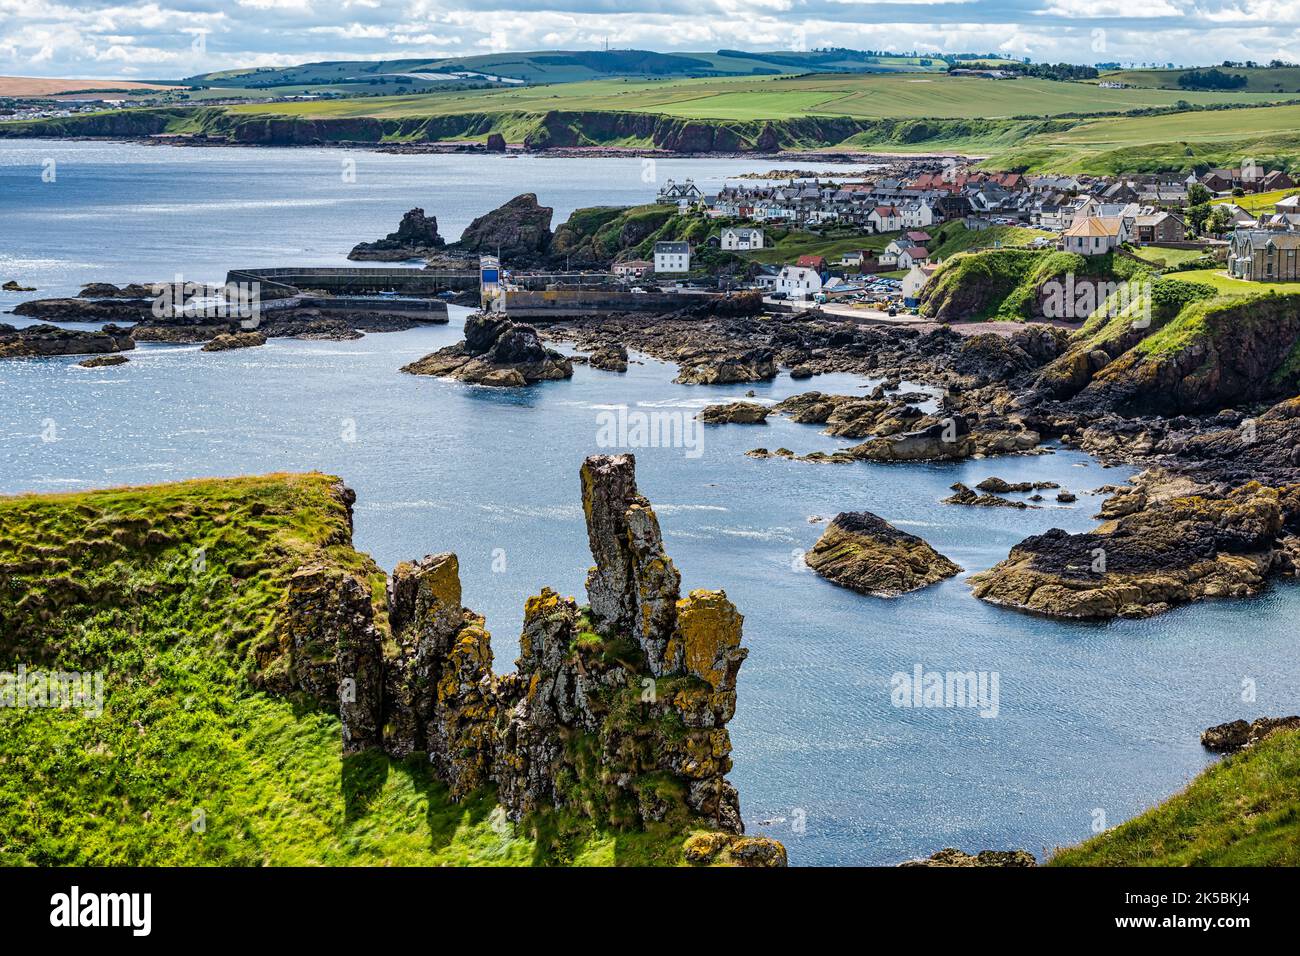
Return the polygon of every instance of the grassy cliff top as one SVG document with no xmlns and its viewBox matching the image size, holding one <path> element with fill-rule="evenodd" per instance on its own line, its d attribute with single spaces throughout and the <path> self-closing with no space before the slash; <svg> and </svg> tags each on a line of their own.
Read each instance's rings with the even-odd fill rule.
<svg viewBox="0 0 1300 956">
<path fill-rule="evenodd" d="M 257 649 L 267 646 L 290 575 L 307 560 L 370 580 L 377 610 L 382 606 L 384 575 L 370 558 L 352 549 L 347 497 L 337 478 L 319 474 L 283 474 L 54 495 L 0 496 L 0 673 L 16 674 L 18 668 L 103 673 L 103 714 L 34 707 L 0 707 L 0 864 L 181 865 L 397 865 L 573 863 L 679 863 L 683 833 L 598 833 L 583 821 L 557 815 L 520 827 L 507 822 L 491 793 L 453 805 L 424 760 L 393 761 L 375 750 L 343 759 L 338 717 L 306 703 L 256 691 Z"/>
<path fill-rule="evenodd" d="M 1228 757 L 1199 774 L 1184 791 L 1148 811 L 1076 847 L 1056 851 L 1049 862 L 1061 866 L 1300 866 L 1300 732 L 1280 730 L 1239 754 Z"/>
</svg>

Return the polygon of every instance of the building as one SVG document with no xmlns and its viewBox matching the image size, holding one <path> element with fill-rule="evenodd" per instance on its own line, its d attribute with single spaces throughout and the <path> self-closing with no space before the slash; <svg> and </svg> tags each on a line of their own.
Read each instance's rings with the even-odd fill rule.
<svg viewBox="0 0 1300 956">
<path fill-rule="evenodd" d="M 1300 249 L 1300 232 L 1247 228 L 1239 228 L 1234 232 L 1229 245 L 1228 268 L 1229 274 L 1236 278 L 1249 281 L 1300 281 L 1300 267 L 1297 262 L 1297 253 Z"/>
<path fill-rule="evenodd" d="M 654 263 L 647 260 L 634 259 L 616 263 L 612 266 L 614 275 L 621 278 L 642 278 L 654 270 Z"/>
<path fill-rule="evenodd" d="M 678 205 L 686 204 L 691 205 L 702 200 L 703 196 L 701 192 L 689 178 L 682 183 L 677 183 L 670 178 L 659 191 L 656 201 L 661 204 Z"/>
<path fill-rule="evenodd" d="M 820 273 L 812 268 L 795 265 L 783 267 L 778 274 L 774 286 L 774 291 L 786 293 L 791 299 L 804 299 L 809 298 L 822 291 L 823 281 Z"/>
<path fill-rule="evenodd" d="M 905 303 L 910 307 L 914 306 L 919 297 L 922 290 L 939 267 L 938 264 L 924 263 L 913 265 L 901 281 L 901 290 Z"/>
<path fill-rule="evenodd" d="M 691 265 L 691 250 L 689 242 L 669 242 L 661 241 L 654 244 L 654 270 L 656 274 L 686 273 L 690 271 Z"/>
<path fill-rule="evenodd" d="M 1133 220 L 1121 217 L 1078 217 L 1064 234 L 1064 251 L 1087 256 L 1104 254 L 1112 251 L 1130 240 L 1131 224 Z"/>
<path fill-rule="evenodd" d="M 897 265 L 899 269 L 906 269 L 910 270 L 914 265 L 919 265 L 928 261 L 929 255 L 928 250 L 922 247 L 916 246 L 909 246 L 900 251 L 897 258 Z"/>
<path fill-rule="evenodd" d="M 1161 212 L 1148 215 L 1141 215 L 1135 218 L 1136 241 L 1140 243 L 1161 243 L 1178 242 L 1184 240 L 1187 230 L 1186 222 L 1182 217 L 1170 212 Z"/>
<path fill-rule="evenodd" d="M 764 245 L 764 234 L 761 229 L 753 228 L 727 228 L 722 230 L 720 238 L 720 248 L 729 251 L 744 251 L 762 249 Z"/>
<path fill-rule="evenodd" d="M 809 254 L 801 256 L 796 260 L 796 265 L 802 268 L 812 269 L 821 274 L 826 273 L 828 268 L 826 260 L 822 255 Z"/>
<path fill-rule="evenodd" d="M 867 223 L 875 232 L 880 233 L 892 232 L 901 230 L 903 226 L 902 216 L 898 208 L 892 205 L 880 205 L 873 209 L 867 218 Z"/>
</svg>

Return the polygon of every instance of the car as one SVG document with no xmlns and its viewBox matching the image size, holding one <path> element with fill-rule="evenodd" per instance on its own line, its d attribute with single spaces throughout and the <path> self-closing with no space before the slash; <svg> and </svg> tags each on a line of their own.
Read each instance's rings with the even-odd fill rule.
<svg viewBox="0 0 1300 956">
<path fill-rule="evenodd" d="M 637 286 L 630 289 L 631 294 L 647 294 L 645 289 L 641 287 Z"/>
<path fill-rule="evenodd" d="M 788 298 L 788 293 L 784 292 L 775 292 L 770 295 L 770 299 L 777 300 L 784 300 Z"/>
</svg>

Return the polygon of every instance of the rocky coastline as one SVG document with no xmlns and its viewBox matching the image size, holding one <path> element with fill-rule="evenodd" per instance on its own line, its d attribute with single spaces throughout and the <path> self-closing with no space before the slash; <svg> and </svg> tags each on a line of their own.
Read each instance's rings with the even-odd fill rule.
<svg viewBox="0 0 1300 956">
<path fill-rule="evenodd" d="M 727 724 L 735 713 L 737 675 L 747 653 L 741 642 L 743 617 L 722 591 L 696 590 L 682 596 L 679 574 L 666 554 L 654 509 L 637 489 L 633 455 L 588 457 L 580 471 L 581 497 L 594 564 L 587 575 L 587 606 L 546 588 L 528 600 L 515 673 L 496 676 L 486 621 L 463 605 L 457 556 L 440 553 L 398 565 L 388 582 L 385 621 L 378 620 L 366 582 L 327 566 L 305 563 L 292 577 L 275 635 L 256 650 L 263 686 L 276 693 L 305 695 L 340 712 L 345 753 L 377 749 L 399 760 L 423 752 L 456 802 L 492 786 L 511 820 L 553 809 L 565 810 L 617 828 L 670 827 L 691 834 L 683 853 L 687 862 L 784 867 L 785 849 L 770 838 L 744 836 L 737 792 L 725 777 L 732 765 Z M 355 495 L 340 487 L 339 496 L 349 509 Z"/>
<path fill-rule="evenodd" d="M 538 382 L 572 378 L 574 363 L 564 355 L 543 345 L 537 330 L 530 326 L 513 322 L 503 315 L 476 313 L 465 320 L 465 340 L 446 347 L 402 368 L 402 372 L 448 378 L 472 384 L 500 387 L 520 387 Z"/>
</svg>

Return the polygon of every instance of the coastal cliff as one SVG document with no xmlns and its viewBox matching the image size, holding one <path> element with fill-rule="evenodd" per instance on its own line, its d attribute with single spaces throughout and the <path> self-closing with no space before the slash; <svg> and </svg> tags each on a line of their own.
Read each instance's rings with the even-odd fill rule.
<svg viewBox="0 0 1300 956">
<path fill-rule="evenodd" d="M 39 800 L 78 797 L 55 832 L 40 823 L 51 810 L 27 800 L 2 802 L 0 861 L 36 863 L 584 863 L 785 865 L 780 843 L 743 836 L 725 726 L 734 713 L 742 618 L 721 591 L 682 593 L 648 502 L 637 492 L 631 456 L 588 459 L 582 470 L 582 497 L 594 558 L 585 607 L 546 588 L 528 601 L 516 672 L 496 676 L 486 622 L 463 606 L 456 557 L 447 553 L 400 564 L 390 578 L 350 545 L 353 493 L 328 475 L 280 475 L 73 494 L 0 498 L 0 610 L 6 622 L 0 660 L 67 671 L 104 671 L 103 715 L 93 722 L 67 710 L 0 710 L 0 758 L 21 777 L 37 774 L 49 782 Z M 131 775 L 108 771 L 118 764 L 138 767 Z"/>
</svg>

